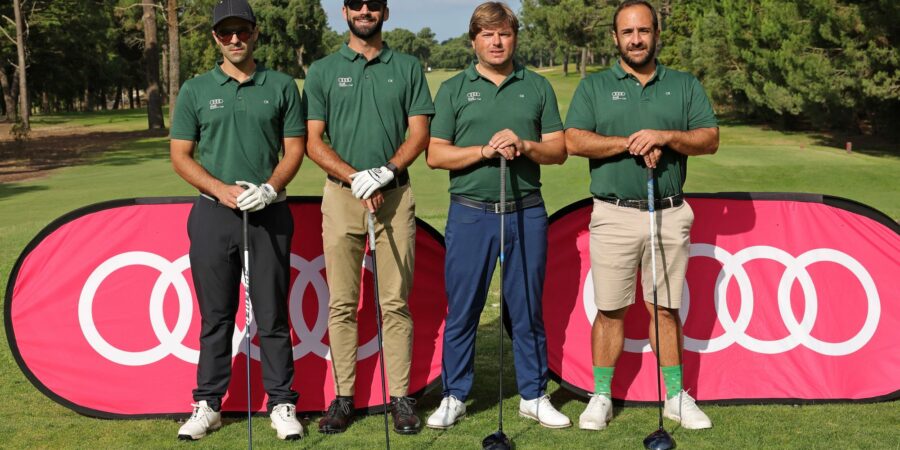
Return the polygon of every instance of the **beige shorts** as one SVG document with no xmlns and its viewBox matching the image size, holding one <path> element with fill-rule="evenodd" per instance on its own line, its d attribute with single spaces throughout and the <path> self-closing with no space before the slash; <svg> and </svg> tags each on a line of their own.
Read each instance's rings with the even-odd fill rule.
<svg viewBox="0 0 900 450">
<path fill-rule="evenodd" d="M 645 302 L 653 302 L 650 238 L 650 212 L 610 204 L 595 199 L 590 224 L 590 243 L 591 265 L 595 304 L 599 310 L 608 311 L 620 309 L 634 303 L 637 270 L 641 269 L 642 288 Z M 694 217 L 693 211 L 686 202 L 679 206 L 656 211 L 657 237 L 657 251 L 656 258 L 658 303 L 662 306 L 676 309 L 680 307 L 690 250 L 690 231 Z"/>
</svg>

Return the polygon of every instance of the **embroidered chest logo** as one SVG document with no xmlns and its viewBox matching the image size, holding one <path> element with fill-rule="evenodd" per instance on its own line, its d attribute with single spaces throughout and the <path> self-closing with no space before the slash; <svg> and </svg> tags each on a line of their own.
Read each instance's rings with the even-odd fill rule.
<svg viewBox="0 0 900 450">
<path fill-rule="evenodd" d="M 476 101 L 481 101 L 481 96 L 480 92 L 471 92 L 467 93 L 467 99 L 469 102 Z"/>
<path fill-rule="evenodd" d="M 341 77 L 337 78 L 338 86 L 342 88 L 349 87 L 353 87 L 353 81 L 351 77 Z"/>
<path fill-rule="evenodd" d="M 612 94 L 612 100 L 615 101 L 623 100 L 627 100 L 626 95 L 626 93 L 622 91 L 613 91 Z"/>
<path fill-rule="evenodd" d="M 220 109 L 224 108 L 224 100 L 222 99 L 214 99 L 209 101 L 209 109 L 212 110 Z"/>
</svg>

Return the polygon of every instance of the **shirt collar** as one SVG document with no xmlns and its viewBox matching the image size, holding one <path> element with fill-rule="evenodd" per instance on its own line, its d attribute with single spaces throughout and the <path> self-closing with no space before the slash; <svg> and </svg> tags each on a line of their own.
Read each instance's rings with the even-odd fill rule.
<svg viewBox="0 0 900 450">
<path fill-rule="evenodd" d="M 619 80 L 624 79 L 630 75 L 622 68 L 620 63 L 620 59 L 617 59 L 614 64 L 612 68 L 613 73 Z M 663 80 L 668 69 L 657 60 L 656 61 L 656 71 L 653 77 L 651 77 L 651 80 L 656 79 Z"/>
<path fill-rule="evenodd" d="M 382 49 L 374 59 L 378 59 L 381 63 L 388 63 L 392 57 L 394 51 L 384 42 Z M 348 44 L 344 43 L 339 52 L 342 56 L 351 61 L 354 61 L 358 58 L 362 58 L 363 56 L 350 48 Z"/>
<path fill-rule="evenodd" d="M 263 63 L 256 61 L 256 70 L 251 78 L 256 85 L 262 85 L 265 83 L 267 76 L 267 70 Z M 223 85 L 233 79 L 223 71 L 221 67 L 222 62 L 220 59 L 216 64 L 213 70 L 213 76 L 215 80 L 219 85 Z"/>
<path fill-rule="evenodd" d="M 513 71 L 504 81 L 501 85 L 505 84 L 512 78 L 520 79 L 520 80 L 524 78 L 526 69 L 525 67 L 517 62 L 514 62 Z M 478 79 L 481 75 L 476 68 L 476 63 L 473 62 L 465 69 L 465 73 L 469 81 L 474 81 Z"/>
</svg>

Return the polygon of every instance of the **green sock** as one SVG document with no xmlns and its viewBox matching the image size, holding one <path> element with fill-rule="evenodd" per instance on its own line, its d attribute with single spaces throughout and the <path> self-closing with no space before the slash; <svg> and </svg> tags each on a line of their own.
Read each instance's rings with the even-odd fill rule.
<svg viewBox="0 0 900 450">
<path fill-rule="evenodd" d="M 593 373 L 595 385 L 595 394 L 602 395 L 611 398 L 611 382 L 613 375 L 614 367 L 595 367 L 593 369 Z"/>
<path fill-rule="evenodd" d="M 661 371 L 666 388 L 667 398 L 671 398 L 679 394 L 683 390 L 682 381 L 682 365 L 676 365 L 674 366 L 669 366 L 661 367 Z"/>
</svg>

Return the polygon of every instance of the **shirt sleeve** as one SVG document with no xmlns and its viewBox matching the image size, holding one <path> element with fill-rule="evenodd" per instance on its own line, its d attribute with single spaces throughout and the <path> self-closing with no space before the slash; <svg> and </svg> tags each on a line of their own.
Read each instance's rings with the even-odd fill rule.
<svg viewBox="0 0 900 450">
<path fill-rule="evenodd" d="M 321 75 L 316 64 L 313 64 L 308 71 L 304 84 L 302 101 L 303 105 L 303 110 L 307 120 L 318 120 L 327 122 L 327 101 L 321 80 Z"/>
<path fill-rule="evenodd" d="M 453 142 L 455 137 L 456 125 L 456 112 L 452 102 L 452 89 L 448 87 L 446 82 L 440 86 L 434 102 L 434 117 L 432 118 L 430 131 L 432 137 L 443 139 Z"/>
<path fill-rule="evenodd" d="M 194 97 L 190 86 L 187 82 L 181 87 L 171 119 L 170 139 L 186 140 L 197 142 L 200 140 L 200 124 L 196 113 Z"/>
<path fill-rule="evenodd" d="M 596 130 L 597 118 L 589 92 L 590 77 L 581 80 L 574 94 L 566 117 L 565 128 L 574 128 L 591 131 Z"/>
<path fill-rule="evenodd" d="M 544 86 L 543 104 L 541 120 L 541 134 L 549 134 L 563 129 L 563 124 L 560 115 L 556 96 L 551 84 L 544 78 L 541 79 Z"/>
<path fill-rule="evenodd" d="M 305 136 L 307 132 L 306 127 L 305 115 L 299 88 L 295 80 L 291 79 L 286 85 L 284 94 L 285 102 L 283 110 L 283 137 L 292 137 Z"/>
<path fill-rule="evenodd" d="M 700 128 L 712 128 L 718 126 L 717 119 L 707 95 L 704 89 L 697 78 L 692 77 L 690 103 L 688 111 L 688 130 L 692 130 Z"/>
<path fill-rule="evenodd" d="M 409 89 L 410 89 L 410 101 L 408 105 L 408 116 L 423 115 L 434 115 L 435 109 L 427 82 L 425 76 L 424 71 L 420 64 L 416 63 L 412 73 Z"/>
</svg>

